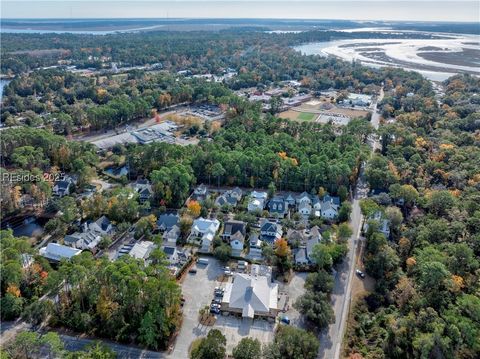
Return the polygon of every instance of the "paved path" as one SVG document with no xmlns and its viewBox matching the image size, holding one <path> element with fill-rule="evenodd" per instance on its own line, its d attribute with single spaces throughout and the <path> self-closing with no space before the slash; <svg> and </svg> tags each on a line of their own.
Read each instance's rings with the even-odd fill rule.
<svg viewBox="0 0 480 359">
<path fill-rule="evenodd" d="M 335 318 L 335 322 L 323 331 L 320 336 L 320 347 L 318 355 L 318 359 L 339 359 L 341 354 L 342 343 L 345 332 L 346 324 L 351 302 L 351 291 L 355 269 L 357 247 L 359 240 L 362 222 L 362 217 L 359 204 L 361 199 L 366 197 L 368 193 L 368 186 L 364 178 L 364 168 L 362 168 L 360 174 L 355 190 L 350 221 L 350 225 L 353 231 L 353 235 L 348 239 L 348 253 L 342 264 L 338 267 L 335 275 L 334 286 L 332 294 L 332 302 Z M 384 93 L 382 87 L 378 99 L 373 108 L 371 124 L 377 131 L 381 115 L 377 112 L 377 103 L 383 99 Z M 371 136 L 369 143 L 374 151 L 379 148 L 379 142 L 377 136 Z"/>
</svg>

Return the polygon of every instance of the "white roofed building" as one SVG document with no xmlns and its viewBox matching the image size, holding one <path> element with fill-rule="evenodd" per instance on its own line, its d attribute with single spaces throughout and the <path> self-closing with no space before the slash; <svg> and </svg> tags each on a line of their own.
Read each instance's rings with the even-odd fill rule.
<svg viewBox="0 0 480 359">
<path fill-rule="evenodd" d="M 59 262 L 63 259 L 69 260 L 75 256 L 81 254 L 82 250 L 66 246 L 56 243 L 49 243 L 46 247 L 40 248 L 39 252 L 41 256 L 42 256 L 51 261 Z"/>
<path fill-rule="evenodd" d="M 222 311 L 226 311 L 238 314 L 245 318 L 252 319 L 258 317 L 266 317 L 273 318 L 277 316 L 278 310 L 278 284 L 272 283 L 271 278 L 268 271 L 263 271 L 252 268 L 252 274 L 236 273 L 232 283 L 227 283 L 222 301 Z"/>
</svg>

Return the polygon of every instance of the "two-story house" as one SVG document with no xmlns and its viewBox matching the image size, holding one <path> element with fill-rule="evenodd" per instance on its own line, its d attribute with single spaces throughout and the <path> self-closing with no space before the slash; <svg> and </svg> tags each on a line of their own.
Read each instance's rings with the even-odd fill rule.
<svg viewBox="0 0 480 359">
<path fill-rule="evenodd" d="M 279 196 L 274 196 L 268 203 L 268 209 L 271 216 L 277 216 L 281 218 L 282 218 L 286 215 L 288 211 L 288 207 L 283 197 Z"/>
<path fill-rule="evenodd" d="M 265 206 L 268 196 L 267 192 L 259 191 L 260 192 L 254 191 L 250 194 L 250 198 L 247 209 L 248 209 L 248 212 L 262 212 L 265 207 Z"/>
<path fill-rule="evenodd" d="M 277 240 L 281 238 L 283 233 L 282 228 L 282 226 L 278 223 L 264 219 L 261 223 L 260 228 L 260 239 L 265 242 L 269 244 L 272 244 Z"/>
</svg>

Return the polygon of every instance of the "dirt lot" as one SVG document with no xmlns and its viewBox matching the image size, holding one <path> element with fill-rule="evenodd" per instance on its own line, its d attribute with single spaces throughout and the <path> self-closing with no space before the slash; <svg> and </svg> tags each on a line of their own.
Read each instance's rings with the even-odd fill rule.
<svg viewBox="0 0 480 359">
<path fill-rule="evenodd" d="M 355 300 L 362 296 L 368 292 L 373 292 L 375 284 L 375 280 L 367 274 L 366 274 L 365 278 L 361 278 L 356 274 L 353 279 L 351 296 Z M 366 242 L 362 241 L 360 246 L 358 246 L 357 253 L 357 258 L 356 269 L 361 269 L 365 274 L 365 268 L 362 259 L 364 246 Z"/>
<path fill-rule="evenodd" d="M 299 113 L 298 111 L 288 110 L 283 112 L 282 112 L 277 115 L 281 118 L 285 118 L 291 120 L 297 120 Z"/>
</svg>

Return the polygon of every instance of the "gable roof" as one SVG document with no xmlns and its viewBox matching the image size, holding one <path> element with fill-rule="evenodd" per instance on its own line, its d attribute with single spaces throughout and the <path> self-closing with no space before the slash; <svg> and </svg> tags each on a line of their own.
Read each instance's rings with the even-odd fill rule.
<svg viewBox="0 0 480 359">
<path fill-rule="evenodd" d="M 55 186 L 60 190 L 67 190 L 69 187 L 71 183 L 68 181 L 65 180 L 55 181 Z"/>
<path fill-rule="evenodd" d="M 163 251 L 167 256 L 171 256 L 171 255 L 175 254 L 176 250 L 177 251 L 175 247 L 171 247 L 165 246 L 164 248 L 163 246 Z"/>
<path fill-rule="evenodd" d="M 220 224 L 218 220 L 216 219 L 211 220 L 203 218 L 204 217 L 199 217 L 194 221 L 191 229 L 201 233 L 212 232 L 216 232 L 218 229 Z"/>
<path fill-rule="evenodd" d="M 132 248 L 129 253 L 130 256 L 137 259 L 147 259 L 154 247 L 154 243 L 150 241 L 143 241 L 141 242 L 135 243 L 135 244 Z"/>
<path fill-rule="evenodd" d="M 331 203 L 337 206 L 341 205 L 340 204 L 340 198 L 338 197 L 331 196 L 327 194 L 322 198 L 322 202 L 325 203 Z"/>
<path fill-rule="evenodd" d="M 305 191 L 303 192 L 296 197 L 296 200 L 299 201 L 302 199 L 307 198 L 311 201 L 310 194 Z"/>
<path fill-rule="evenodd" d="M 179 222 L 179 218 L 178 214 L 174 213 L 170 213 L 168 214 L 163 214 L 159 216 L 157 222 L 157 226 L 160 227 L 164 228 L 167 230 L 169 230 Z"/>
<path fill-rule="evenodd" d="M 235 220 L 231 220 L 224 223 L 224 235 L 233 235 L 238 232 L 239 232 L 243 235 L 247 234 L 246 233 L 246 225 L 244 222 Z"/>
<path fill-rule="evenodd" d="M 236 273 L 232 283 L 227 284 L 223 300 L 227 304 L 229 308 L 238 309 L 242 309 L 242 317 L 253 318 L 256 312 L 267 313 L 272 309 L 277 309 L 277 305 L 278 285 L 270 282 L 267 276 L 253 276 L 241 273 Z"/>
<path fill-rule="evenodd" d="M 268 195 L 267 192 L 261 191 L 253 191 L 250 196 L 253 198 L 258 199 L 263 199 L 263 200 L 267 199 Z"/>
<path fill-rule="evenodd" d="M 44 257 L 52 260 L 59 261 L 63 259 L 70 259 L 75 256 L 81 253 L 82 250 L 66 246 L 56 243 L 49 243 L 47 246 L 40 249 L 40 255 L 44 256 Z"/>
<path fill-rule="evenodd" d="M 99 226 L 100 230 L 107 231 L 109 226 L 111 225 L 111 221 L 104 215 L 103 215 L 94 222 Z"/>
</svg>

